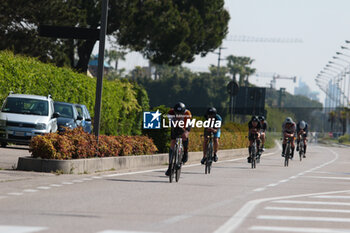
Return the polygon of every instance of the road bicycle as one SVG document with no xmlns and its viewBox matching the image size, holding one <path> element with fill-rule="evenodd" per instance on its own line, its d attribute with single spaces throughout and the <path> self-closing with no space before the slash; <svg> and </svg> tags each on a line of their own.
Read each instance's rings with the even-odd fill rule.
<svg viewBox="0 0 350 233">
<path fill-rule="evenodd" d="M 173 152 L 170 157 L 170 168 L 169 181 L 171 184 L 175 175 L 175 177 L 176 182 L 178 182 L 180 178 L 182 163 L 182 159 L 184 151 L 182 140 L 181 136 L 179 137 L 177 137 L 176 140 Z"/>
<path fill-rule="evenodd" d="M 208 140 L 207 141 L 206 157 L 205 164 L 205 174 L 210 174 L 211 170 L 212 163 L 213 159 L 213 132 L 210 132 L 210 135 L 206 136 Z"/>
<path fill-rule="evenodd" d="M 302 161 L 302 159 L 305 155 L 304 147 L 305 143 L 304 145 L 304 140 L 305 136 L 303 134 L 302 137 L 299 143 L 299 153 L 300 161 Z"/>
<path fill-rule="evenodd" d="M 293 139 L 294 141 L 294 137 L 288 137 L 284 139 L 288 140 L 287 141 L 285 153 L 285 154 L 284 158 L 285 156 L 284 165 L 286 167 L 288 167 L 289 163 L 289 159 L 291 158 L 291 143 Z"/>
<path fill-rule="evenodd" d="M 254 135 L 254 139 L 251 147 L 251 156 L 250 154 L 251 167 L 252 169 L 256 168 L 256 163 L 259 162 L 259 149 L 257 145 L 257 135 Z"/>
</svg>

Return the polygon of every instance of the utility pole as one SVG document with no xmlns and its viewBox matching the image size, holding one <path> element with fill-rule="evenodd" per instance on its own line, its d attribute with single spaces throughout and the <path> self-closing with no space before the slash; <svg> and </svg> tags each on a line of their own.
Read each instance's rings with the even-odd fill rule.
<svg viewBox="0 0 350 233">
<path fill-rule="evenodd" d="M 218 54 L 218 59 L 217 72 L 217 76 L 221 75 L 220 74 L 220 62 L 221 60 L 225 60 L 226 59 L 221 59 L 221 50 L 223 49 L 227 49 L 225 48 L 220 46 L 219 48 L 219 52 L 215 54 Z"/>
<path fill-rule="evenodd" d="M 102 3 L 101 27 L 100 29 L 99 50 L 98 61 L 97 82 L 96 89 L 95 110 L 94 129 L 94 133 L 96 137 L 98 142 L 99 133 L 100 125 L 100 117 L 101 113 L 102 95 L 103 79 L 104 63 L 104 57 L 105 43 L 105 39 L 107 28 L 107 24 L 108 4 L 108 0 L 103 0 Z"/>
</svg>

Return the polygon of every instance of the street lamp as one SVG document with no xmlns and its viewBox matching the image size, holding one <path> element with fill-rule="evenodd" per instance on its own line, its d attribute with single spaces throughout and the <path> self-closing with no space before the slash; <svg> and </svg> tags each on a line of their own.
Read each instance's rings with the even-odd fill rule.
<svg viewBox="0 0 350 233">
<path fill-rule="evenodd" d="M 329 64 L 332 64 L 337 66 L 343 68 L 341 71 L 347 67 L 345 66 L 344 66 L 338 63 L 331 61 L 329 61 Z"/>
<path fill-rule="evenodd" d="M 350 58 L 350 55 L 339 52 L 336 52 L 337 55 L 342 55 Z"/>
<path fill-rule="evenodd" d="M 336 59 L 344 62 L 348 64 L 349 66 L 350 62 L 347 60 L 343 59 L 339 57 L 333 56 L 333 59 Z M 344 54 L 339 54 L 342 55 Z M 350 57 L 350 56 L 349 55 L 349 57 Z"/>
</svg>

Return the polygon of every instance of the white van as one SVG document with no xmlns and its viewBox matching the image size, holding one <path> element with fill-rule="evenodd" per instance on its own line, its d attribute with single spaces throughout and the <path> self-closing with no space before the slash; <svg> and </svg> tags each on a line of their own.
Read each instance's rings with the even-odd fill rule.
<svg viewBox="0 0 350 233">
<path fill-rule="evenodd" d="M 43 134 L 57 131 L 57 118 L 59 114 L 54 112 L 54 108 L 53 101 L 50 96 L 25 95 L 23 94 L 10 94 L 5 100 L 0 112 L 0 139 L 1 147 L 6 147 L 7 143 L 24 144 L 24 145 L 29 144 L 32 137 Z"/>
</svg>

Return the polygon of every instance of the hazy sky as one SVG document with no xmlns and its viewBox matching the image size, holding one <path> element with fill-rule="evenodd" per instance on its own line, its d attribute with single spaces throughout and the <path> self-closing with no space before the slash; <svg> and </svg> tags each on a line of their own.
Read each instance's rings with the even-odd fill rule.
<svg viewBox="0 0 350 233">
<path fill-rule="evenodd" d="M 225 0 L 225 7 L 229 10 L 231 18 L 229 25 L 229 36 L 234 35 L 243 35 L 261 37 L 294 38 L 299 38 L 303 40 L 303 43 L 260 43 L 236 42 L 224 40 L 222 46 L 228 48 L 222 51 L 223 58 L 232 54 L 242 56 L 248 56 L 254 59 L 253 67 L 259 72 L 270 72 L 288 76 L 296 76 L 305 82 L 314 90 L 320 91 L 317 87 L 314 81 L 315 76 L 319 73 L 336 52 L 341 50 L 340 46 L 345 44 L 345 40 L 350 40 L 350 0 Z M 203 58 L 197 58 L 192 64 L 183 64 L 196 70 L 205 70 L 211 64 L 217 64 L 217 55 L 212 53 Z M 144 66 L 148 63 L 140 56 L 133 53 L 128 56 L 126 62 L 122 62 L 121 65 L 129 69 L 137 65 Z M 283 81 L 281 80 L 277 82 L 277 88 L 282 86 L 287 87 L 287 90 L 292 93 L 296 84 L 290 81 Z M 267 78 L 265 79 L 259 78 L 259 83 L 266 86 L 271 80 Z M 225 65 L 225 60 L 221 62 Z M 255 81 L 255 77 L 250 80 Z M 322 93 L 321 98 L 325 97 Z"/>
</svg>

